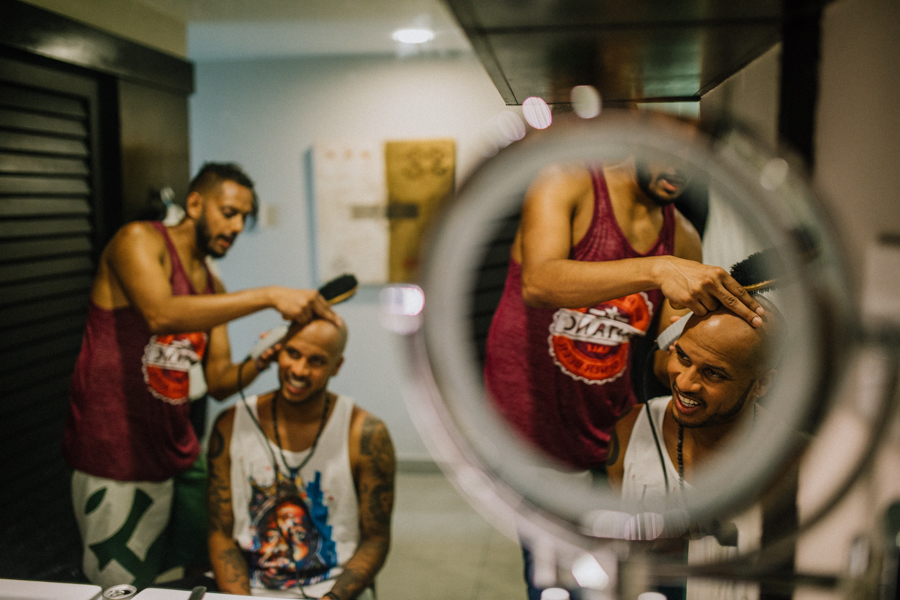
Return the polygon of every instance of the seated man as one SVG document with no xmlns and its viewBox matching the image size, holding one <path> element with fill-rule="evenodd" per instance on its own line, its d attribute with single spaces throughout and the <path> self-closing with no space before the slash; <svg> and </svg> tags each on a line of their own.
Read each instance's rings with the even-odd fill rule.
<svg viewBox="0 0 900 600">
<path fill-rule="evenodd" d="M 645 405 L 638 405 L 617 422 L 610 449 L 608 472 L 611 485 L 622 493 L 623 499 L 634 504 L 646 499 L 680 493 L 687 487 L 700 466 L 733 439 L 740 427 L 752 422 L 763 413 L 756 402 L 767 393 L 774 379 L 777 354 L 774 347 L 780 319 L 777 309 L 763 297 L 756 300 L 766 309 L 762 327 L 755 328 L 729 310 L 721 307 L 701 317 L 694 315 L 689 319 L 682 335 L 671 346 L 667 369 L 672 395 L 651 400 Z M 718 541 L 710 538 L 690 543 L 689 562 L 721 559 L 733 553 L 735 543 L 741 550 L 758 542 L 760 526 L 758 511 L 751 509 L 734 524 L 738 536 L 717 534 Z M 742 597 L 735 584 L 688 580 L 688 597 Z"/>
<path fill-rule="evenodd" d="M 771 303 L 761 297 L 757 299 L 766 311 L 763 327 L 754 328 L 723 306 L 701 317 L 691 316 L 681 336 L 671 346 L 667 369 L 672 396 L 653 399 L 645 405 L 638 405 L 617 422 L 607 467 L 611 484 L 622 492 L 624 498 L 639 498 L 650 494 L 663 495 L 667 493 L 662 469 L 658 468 L 659 459 L 647 414 L 649 410 L 657 435 L 663 444 L 669 493 L 680 491 L 698 465 L 709 458 L 728 441 L 741 423 L 754 418 L 758 410 L 757 400 L 765 395 L 774 380 L 776 359 L 772 344 L 777 328 L 778 312 Z M 653 467 L 638 459 L 646 450 L 655 460 Z M 643 448 L 649 443 L 653 448 Z"/>
<path fill-rule="evenodd" d="M 277 349 L 279 388 L 264 395 L 251 397 L 222 413 L 215 426 L 209 447 L 209 550 L 217 585 L 222 592 L 347 600 L 372 597 L 373 578 L 383 565 L 389 549 L 391 512 L 393 507 L 395 455 L 389 434 L 383 422 L 355 405 L 351 399 L 328 391 L 328 381 L 341 367 L 347 336 L 346 326 L 319 318 L 306 324 L 294 323 Z"/>
</svg>

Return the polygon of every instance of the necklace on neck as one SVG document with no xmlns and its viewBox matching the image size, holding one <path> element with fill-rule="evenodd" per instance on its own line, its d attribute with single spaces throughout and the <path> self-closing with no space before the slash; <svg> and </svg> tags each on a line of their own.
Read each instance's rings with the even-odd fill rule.
<svg viewBox="0 0 900 600">
<path fill-rule="evenodd" d="M 678 429 L 677 456 L 679 482 L 682 493 L 684 490 L 684 468 L 683 453 L 684 431 L 684 427 L 679 424 Z M 755 426 L 758 414 L 758 404 L 754 403 L 753 421 L 752 422 Z"/>
<path fill-rule="evenodd" d="M 315 451 L 321 435 L 323 431 L 327 420 L 331 399 L 330 394 L 325 391 L 325 401 L 321 419 L 319 426 L 308 455 L 303 460 L 297 467 L 291 467 L 288 462 L 284 454 L 283 447 L 278 429 L 277 400 L 279 395 L 277 391 L 273 396 L 272 401 L 272 417 L 275 440 L 283 463 L 289 473 L 287 474 L 299 472 L 311 459 Z M 276 474 L 281 472 L 280 465 L 275 460 Z"/>
</svg>

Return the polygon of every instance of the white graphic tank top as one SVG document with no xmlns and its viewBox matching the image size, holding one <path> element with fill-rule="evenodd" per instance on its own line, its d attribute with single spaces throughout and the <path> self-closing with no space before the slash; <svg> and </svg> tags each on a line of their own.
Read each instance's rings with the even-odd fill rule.
<svg viewBox="0 0 900 600">
<path fill-rule="evenodd" d="M 636 419 L 625 455 L 622 495 L 627 502 L 634 504 L 652 505 L 654 499 L 666 498 L 666 486 L 659 455 L 647 414 L 649 409 L 658 439 L 663 444 L 662 428 L 664 417 L 672 396 L 650 399 Z M 757 505 L 734 518 L 732 524 L 738 529 L 738 548 L 720 546 L 713 536 L 689 540 L 688 564 L 702 564 L 727 560 L 758 546 L 761 533 L 761 511 Z M 757 584 L 688 578 L 686 585 L 686 596 L 692 600 L 759 600 L 759 588 Z M 677 496 L 681 494 L 677 468 L 673 463 L 664 445 L 661 447 L 668 480 L 669 495 Z M 685 489 L 689 490 L 692 486 L 686 482 Z"/>
<path fill-rule="evenodd" d="M 253 592 L 271 596 L 275 590 L 281 590 L 286 597 L 319 597 L 327 592 L 356 550 L 359 542 L 358 503 L 350 463 L 348 446 L 350 422 L 354 404 L 351 398 L 338 396 L 333 411 L 323 430 L 312 458 L 298 473 L 285 465 L 277 446 L 262 434 L 248 411 L 258 420 L 257 396 L 235 406 L 235 417 L 230 450 L 234 536 L 247 558 Z M 310 453 L 283 450 L 284 457 L 291 466 L 299 466 Z M 273 467 L 273 455 L 282 474 L 276 479 Z"/>
<path fill-rule="evenodd" d="M 634 424 L 628 446 L 625 453 L 623 465 L 622 497 L 626 502 L 634 504 L 654 504 L 654 500 L 664 499 L 669 494 L 680 494 L 679 475 L 664 445 L 662 430 L 663 421 L 671 396 L 651 399 L 641 410 Z M 651 424 L 647 414 L 650 410 L 655 431 L 660 444 L 662 460 L 651 430 Z M 668 481 L 668 494 L 666 488 L 666 478 L 663 474 L 664 468 Z M 686 483 L 685 488 L 692 487 Z"/>
</svg>

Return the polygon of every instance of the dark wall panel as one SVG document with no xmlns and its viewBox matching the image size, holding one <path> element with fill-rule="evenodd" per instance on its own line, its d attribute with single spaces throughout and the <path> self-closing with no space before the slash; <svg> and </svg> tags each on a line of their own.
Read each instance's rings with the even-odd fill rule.
<svg viewBox="0 0 900 600">
<path fill-rule="evenodd" d="M 140 217 L 147 208 L 149 199 L 154 196 L 163 188 L 170 187 L 174 190 L 176 199 L 180 200 L 186 197 L 189 178 L 188 111 L 187 96 L 130 82 L 123 81 L 119 84 L 121 135 L 121 162 L 123 177 L 123 217 L 126 222 Z"/>
<path fill-rule="evenodd" d="M 70 503 L 69 477 L 61 453 L 62 429 L 68 405 L 68 383 L 79 347 L 98 247 L 102 242 L 95 224 L 104 220 L 100 181 L 101 145 L 98 134 L 99 94 L 97 82 L 89 77 L 72 75 L 0 57 L 0 271 L 0 447 L 4 485 L 0 494 L 4 510 L 0 516 L 0 539 L 5 547 L 0 560 L 0 577 L 61 580 L 80 580 L 80 543 Z M 14 506 L 28 499 L 19 512 Z M 39 498 L 41 511 L 32 510 Z"/>
</svg>

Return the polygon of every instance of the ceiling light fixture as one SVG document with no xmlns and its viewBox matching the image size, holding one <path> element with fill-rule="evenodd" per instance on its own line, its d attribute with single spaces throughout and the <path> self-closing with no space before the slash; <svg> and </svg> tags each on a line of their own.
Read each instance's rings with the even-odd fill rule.
<svg viewBox="0 0 900 600">
<path fill-rule="evenodd" d="M 419 44 L 431 41 L 434 37 L 434 32 L 429 29 L 398 29 L 392 35 L 393 39 L 398 42 L 408 44 Z"/>
</svg>

